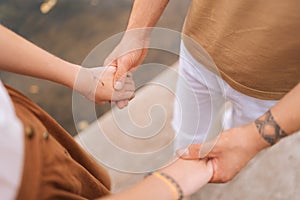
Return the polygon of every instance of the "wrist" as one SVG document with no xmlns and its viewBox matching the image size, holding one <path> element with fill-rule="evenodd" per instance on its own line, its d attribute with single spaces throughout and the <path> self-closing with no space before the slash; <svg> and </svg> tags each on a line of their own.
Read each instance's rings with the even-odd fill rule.
<svg viewBox="0 0 300 200">
<path fill-rule="evenodd" d="M 72 71 L 74 75 L 72 76 L 70 76 L 70 88 L 81 94 L 86 97 L 93 89 L 94 83 L 93 76 L 89 68 L 86 68 L 78 66 L 73 66 L 72 69 L 73 69 Z"/>
<path fill-rule="evenodd" d="M 163 172 L 152 172 L 154 173 L 150 173 L 146 178 L 147 179 L 151 179 L 152 182 L 156 182 L 155 186 L 156 185 L 161 190 L 160 194 L 163 194 L 164 198 L 161 199 L 183 200 L 183 193 L 181 188 L 177 182 L 170 176 L 167 174 Z"/>
<path fill-rule="evenodd" d="M 145 44 L 148 44 L 150 39 L 151 33 L 153 29 L 152 27 L 141 27 L 137 28 L 127 28 L 126 32 L 125 32 L 123 37 L 122 38 L 122 42 L 126 42 L 124 43 L 128 45 L 128 41 L 135 44 L 140 44 L 143 46 L 145 46 Z"/>
<path fill-rule="evenodd" d="M 70 89 L 74 89 L 75 90 L 74 86 L 75 86 L 78 76 L 78 75 L 82 68 L 80 65 L 73 64 L 71 63 L 66 64 L 68 65 L 68 73 L 65 74 L 66 78 L 65 76 L 66 83 L 64 85 L 70 88 Z"/>
<path fill-rule="evenodd" d="M 260 134 L 255 124 L 255 122 L 250 123 L 247 127 L 248 128 L 251 135 L 251 141 L 254 141 L 249 143 L 254 147 L 254 148 L 257 153 L 266 148 L 270 147 L 270 144 L 265 140 L 263 138 Z"/>
<path fill-rule="evenodd" d="M 270 145 L 274 145 L 276 143 L 284 137 L 285 137 L 288 135 L 279 125 L 275 119 L 270 109 L 266 113 L 254 121 L 254 123 L 256 127 L 256 129 L 259 134 L 264 140 L 266 142 Z"/>
<path fill-rule="evenodd" d="M 240 134 L 242 134 L 242 138 L 241 136 L 236 142 L 239 147 L 239 148 L 244 149 L 251 158 L 264 149 L 270 146 L 260 135 L 257 130 L 256 126 L 255 126 L 254 122 L 253 122 L 246 125 L 234 128 L 235 132 L 239 135 Z"/>
</svg>

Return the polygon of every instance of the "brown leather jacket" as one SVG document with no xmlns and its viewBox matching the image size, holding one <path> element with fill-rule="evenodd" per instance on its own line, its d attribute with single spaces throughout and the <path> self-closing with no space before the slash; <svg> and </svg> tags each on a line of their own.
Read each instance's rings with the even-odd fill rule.
<svg viewBox="0 0 300 200">
<path fill-rule="evenodd" d="M 80 147 L 68 133 L 52 118 L 48 114 L 26 97 L 12 88 L 7 87 L 8 92 L 14 104 L 15 110 L 17 115 L 22 122 L 24 127 L 25 154 L 22 181 L 18 192 L 17 199 L 20 200 L 66 199 L 91 199 L 103 196 L 109 194 L 110 186 L 110 180 L 106 171 Z"/>
</svg>

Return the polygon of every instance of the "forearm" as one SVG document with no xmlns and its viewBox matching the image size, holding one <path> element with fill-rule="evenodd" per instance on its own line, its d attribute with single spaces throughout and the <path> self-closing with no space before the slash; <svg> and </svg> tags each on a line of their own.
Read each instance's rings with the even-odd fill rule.
<svg viewBox="0 0 300 200">
<path fill-rule="evenodd" d="M 254 122 L 257 129 L 260 135 L 271 145 L 275 144 L 281 139 L 286 136 L 294 133 L 300 130 L 300 83 L 297 85 L 274 106 L 267 112 L 259 118 Z"/>
<path fill-rule="evenodd" d="M 45 51 L 38 47 L 21 37 L 11 31 L 0 25 L 0 70 L 8 71 L 20 74 L 31 76 L 38 78 L 49 80 L 55 82 L 65 85 L 70 88 L 72 88 L 78 71 L 80 66 L 67 62 Z"/>
<path fill-rule="evenodd" d="M 139 28 L 154 27 L 162 14 L 169 0 L 150 0 L 152 1 L 144 0 L 135 0 L 134 3 L 131 13 L 127 28 L 127 30 Z"/>
<path fill-rule="evenodd" d="M 300 130 L 300 83 L 298 83 L 298 85 L 294 88 L 285 96 L 284 96 L 282 100 L 271 109 L 271 111 L 276 121 L 281 128 L 288 134 L 292 134 Z"/>
<path fill-rule="evenodd" d="M 158 200 L 162 200 L 181 199 L 192 194 L 203 186 L 208 183 L 211 178 L 213 174 L 213 169 L 212 162 L 205 160 L 189 160 L 177 159 L 166 167 L 158 171 L 154 172 L 150 175 L 134 186 L 120 193 L 103 198 L 103 200 L 121 200 L 125 199 L 138 200 L 142 199 L 145 200 L 151 200 L 155 199 Z"/>
<path fill-rule="evenodd" d="M 142 200 L 140 199 L 147 200 L 154 200 L 152 199 L 160 200 L 158 199 L 165 200 L 170 200 L 174 199 L 172 191 L 168 187 L 167 185 L 160 180 L 155 177 L 151 176 L 150 176 L 145 179 L 129 189 L 117 194 L 108 196 L 100 199 L 103 200 L 122 200 L 126 199 L 135 200 Z"/>
</svg>

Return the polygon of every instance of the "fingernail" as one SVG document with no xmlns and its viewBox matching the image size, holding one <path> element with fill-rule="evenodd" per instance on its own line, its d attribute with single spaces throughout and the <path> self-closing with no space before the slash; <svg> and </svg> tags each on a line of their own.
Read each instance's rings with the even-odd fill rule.
<svg viewBox="0 0 300 200">
<path fill-rule="evenodd" d="M 122 89 L 122 83 L 118 81 L 118 82 L 115 83 L 114 88 L 118 90 Z"/>
<path fill-rule="evenodd" d="M 189 148 L 182 148 L 176 151 L 178 156 L 181 156 L 179 157 L 184 156 L 188 156 L 189 154 Z"/>
</svg>

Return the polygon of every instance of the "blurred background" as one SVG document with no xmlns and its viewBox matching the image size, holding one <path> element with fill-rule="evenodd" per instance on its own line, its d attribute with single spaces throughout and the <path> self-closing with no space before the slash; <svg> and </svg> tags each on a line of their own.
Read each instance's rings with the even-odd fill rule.
<svg viewBox="0 0 300 200">
<path fill-rule="evenodd" d="M 77 64 L 81 64 L 90 51 L 101 42 L 112 36 L 125 30 L 133 2 L 133 0 L 0 0 L 0 23 L 26 38 L 35 44 L 57 56 L 64 59 Z M 35 102 L 45 110 L 53 117 L 73 136 L 77 134 L 72 115 L 72 91 L 65 87 L 51 82 L 0 71 L 0 77 L 3 82 L 19 90 Z M 157 26 L 180 31 L 182 27 L 189 4 L 190 0 L 171 0 Z M 150 50 L 146 58 L 144 63 L 159 63 L 165 65 L 171 65 L 179 58 L 169 53 L 156 50 Z M 135 76 L 136 81 L 145 82 L 150 80 L 161 72 L 161 68 L 151 68 L 150 73 L 144 74 L 139 74 Z M 110 104 L 103 106 L 96 106 L 96 111 L 98 117 L 110 109 Z M 77 126 L 80 130 L 88 126 L 88 122 L 82 121 Z"/>
</svg>

